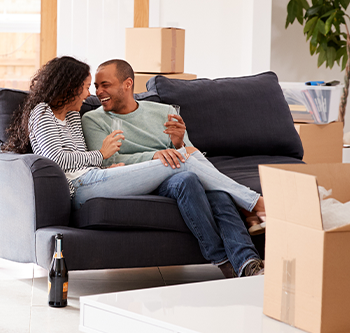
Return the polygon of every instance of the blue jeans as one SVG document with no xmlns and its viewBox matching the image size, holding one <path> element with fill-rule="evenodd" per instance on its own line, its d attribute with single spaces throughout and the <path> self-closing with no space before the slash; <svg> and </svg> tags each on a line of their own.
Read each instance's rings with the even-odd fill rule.
<svg viewBox="0 0 350 333">
<path fill-rule="evenodd" d="M 236 207 L 231 198 L 227 193 L 220 191 L 205 191 L 198 177 L 193 172 L 183 172 L 170 177 L 163 182 L 155 192 L 157 194 L 175 199 L 185 223 L 197 239 L 203 256 L 214 264 L 222 263 L 228 260 L 230 261 L 236 273 L 240 275 L 241 271 L 247 261 L 251 259 L 259 259 L 259 255 L 256 249 Z"/>
<path fill-rule="evenodd" d="M 208 162 L 198 150 L 187 159 L 185 163 L 180 163 L 182 167 L 173 169 L 169 166 L 165 167 L 160 160 L 153 160 L 136 164 L 113 168 L 103 169 L 95 168 L 89 171 L 72 181 L 75 188 L 75 195 L 73 198 L 73 206 L 77 209 L 89 199 L 97 197 L 115 198 L 119 196 L 137 195 L 148 194 L 155 190 L 165 179 L 176 174 L 186 171 L 194 172 L 199 178 L 205 190 L 210 190 L 223 191 L 229 193 L 232 197 L 237 205 L 251 212 L 260 196 L 261 195 L 238 183 L 221 173 Z M 182 153 L 186 152 L 184 148 L 178 150 Z"/>
</svg>

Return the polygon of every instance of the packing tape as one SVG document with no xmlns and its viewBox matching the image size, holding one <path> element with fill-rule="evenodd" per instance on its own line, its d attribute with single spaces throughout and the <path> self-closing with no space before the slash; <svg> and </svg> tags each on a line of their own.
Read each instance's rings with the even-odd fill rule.
<svg viewBox="0 0 350 333">
<path fill-rule="evenodd" d="M 176 52 L 176 30 L 175 28 L 171 28 L 172 35 L 172 39 L 171 56 L 171 71 L 174 72 L 175 72 L 175 68 Z"/>
<path fill-rule="evenodd" d="M 282 288 L 281 311 L 281 321 L 282 321 L 292 326 L 295 326 L 295 287 L 296 265 L 296 258 L 291 260 L 283 260 L 283 267 Z"/>
</svg>

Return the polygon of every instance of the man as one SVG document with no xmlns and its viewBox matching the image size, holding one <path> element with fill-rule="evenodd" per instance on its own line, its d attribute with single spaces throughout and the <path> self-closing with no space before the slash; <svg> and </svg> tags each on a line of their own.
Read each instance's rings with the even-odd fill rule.
<svg viewBox="0 0 350 333">
<path fill-rule="evenodd" d="M 180 163 L 185 163 L 183 156 L 176 150 L 184 146 L 192 146 L 187 134 L 185 124 L 181 116 L 175 114 L 171 106 L 158 103 L 142 101 L 135 101 L 133 94 L 134 73 L 130 65 L 122 60 L 111 60 L 100 65 L 97 70 L 95 78 L 96 94 L 102 103 L 101 107 L 84 115 L 82 121 L 85 138 L 90 150 L 100 149 L 104 138 L 112 132 L 111 127 L 112 119 L 117 118 L 122 119 L 125 139 L 119 152 L 103 162 L 107 166 L 119 163 L 132 164 L 159 158 L 165 166 L 174 168 L 180 167 Z M 175 199 L 185 222 L 197 239 L 203 256 L 221 269 L 225 277 L 246 276 L 263 274 L 263 264 L 254 246 L 237 209 L 231 198 L 227 193 L 216 191 L 206 193 L 197 176 L 189 171 L 174 175 L 163 182 L 157 190 L 157 194 Z M 167 147 L 170 134 L 172 148 Z M 213 167 L 203 156 L 203 163 L 208 163 Z"/>
</svg>

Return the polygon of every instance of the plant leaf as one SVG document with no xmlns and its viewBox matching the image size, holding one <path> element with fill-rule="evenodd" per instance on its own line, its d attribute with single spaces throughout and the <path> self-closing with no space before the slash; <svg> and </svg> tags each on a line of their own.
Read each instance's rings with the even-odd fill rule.
<svg viewBox="0 0 350 333">
<path fill-rule="evenodd" d="M 321 34 L 325 35 L 325 23 L 320 19 L 319 18 L 316 24 L 315 30 L 318 30 Z"/>
<path fill-rule="evenodd" d="M 349 55 L 345 54 L 342 59 L 342 63 L 341 70 L 342 72 L 345 68 L 347 63 L 348 57 L 348 56 Z"/>
<path fill-rule="evenodd" d="M 318 62 L 317 65 L 319 67 L 321 67 L 324 62 L 325 62 L 327 58 L 326 57 L 326 52 L 321 48 L 318 58 Z"/>
<path fill-rule="evenodd" d="M 318 43 L 317 38 L 318 40 L 318 30 L 316 27 L 313 32 L 312 37 L 310 41 L 310 43 L 316 47 Z"/>
<path fill-rule="evenodd" d="M 307 10 L 308 8 L 309 10 L 309 6 L 310 7 L 308 2 L 305 0 L 300 0 L 300 3 L 303 8 Z"/>
<path fill-rule="evenodd" d="M 346 52 L 346 47 L 342 47 L 337 50 L 336 58 L 340 58 L 339 59 L 346 54 L 347 50 Z"/>
<path fill-rule="evenodd" d="M 296 0 L 290 0 L 287 6 L 287 10 L 288 16 L 287 14 L 286 29 L 288 25 L 287 22 L 291 24 L 293 23 L 295 19 L 297 14 L 297 10 L 298 4 Z"/>
<path fill-rule="evenodd" d="M 307 21 L 304 28 L 304 34 L 305 34 L 311 30 L 312 32 L 316 24 L 318 18 L 316 16 L 312 18 L 307 20 Z"/>
<path fill-rule="evenodd" d="M 301 3 L 299 3 L 301 1 L 299 0 L 297 8 L 296 7 L 297 12 L 296 13 L 296 17 L 298 21 L 302 26 L 303 24 L 303 19 L 304 21 L 303 12 L 303 8 Z"/>
<path fill-rule="evenodd" d="M 340 3 L 345 10 L 346 10 L 350 2 L 350 0 L 339 0 Z"/>
<path fill-rule="evenodd" d="M 324 18 L 329 16 L 335 12 L 336 10 L 337 9 L 333 9 L 329 11 L 328 11 L 319 18 Z"/>
<path fill-rule="evenodd" d="M 327 64 L 331 69 L 334 65 L 334 64 L 336 57 L 336 51 L 334 47 L 328 47 L 327 50 Z"/>
<path fill-rule="evenodd" d="M 317 14 L 318 12 L 322 7 L 322 5 L 315 5 L 317 6 L 313 6 L 309 8 L 306 12 L 306 16 L 312 16 Z"/>
<path fill-rule="evenodd" d="M 310 43 L 310 54 L 313 55 L 314 55 L 315 51 L 318 50 L 316 46 L 315 46 Z"/>
<path fill-rule="evenodd" d="M 325 24 L 325 34 L 328 34 L 330 32 L 333 21 L 336 14 L 336 11 L 334 11 L 334 13 L 330 15 L 330 16 L 327 20 Z"/>
</svg>

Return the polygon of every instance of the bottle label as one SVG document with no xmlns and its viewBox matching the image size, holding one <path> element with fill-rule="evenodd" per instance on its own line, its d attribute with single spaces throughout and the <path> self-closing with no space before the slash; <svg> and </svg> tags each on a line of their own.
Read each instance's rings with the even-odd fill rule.
<svg viewBox="0 0 350 333">
<path fill-rule="evenodd" d="M 50 294 L 51 288 L 51 283 L 52 282 L 48 281 L 48 294 Z"/>
<path fill-rule="evenodd" d="M 63 255 L 62 251 L 61 250 L 60 255 L 59 257 L 57 252 L 55 252 L 53 257 L 56 258 L 61 259 L 59 258 L 64 258 Z"/>
<path fill-rule="evenodd" d="M 63 285 L 63 294 L 62 298 L 65 299 L 67 299 L 68 287 L 68 282 L 64 282 Z"/>
</svg>

